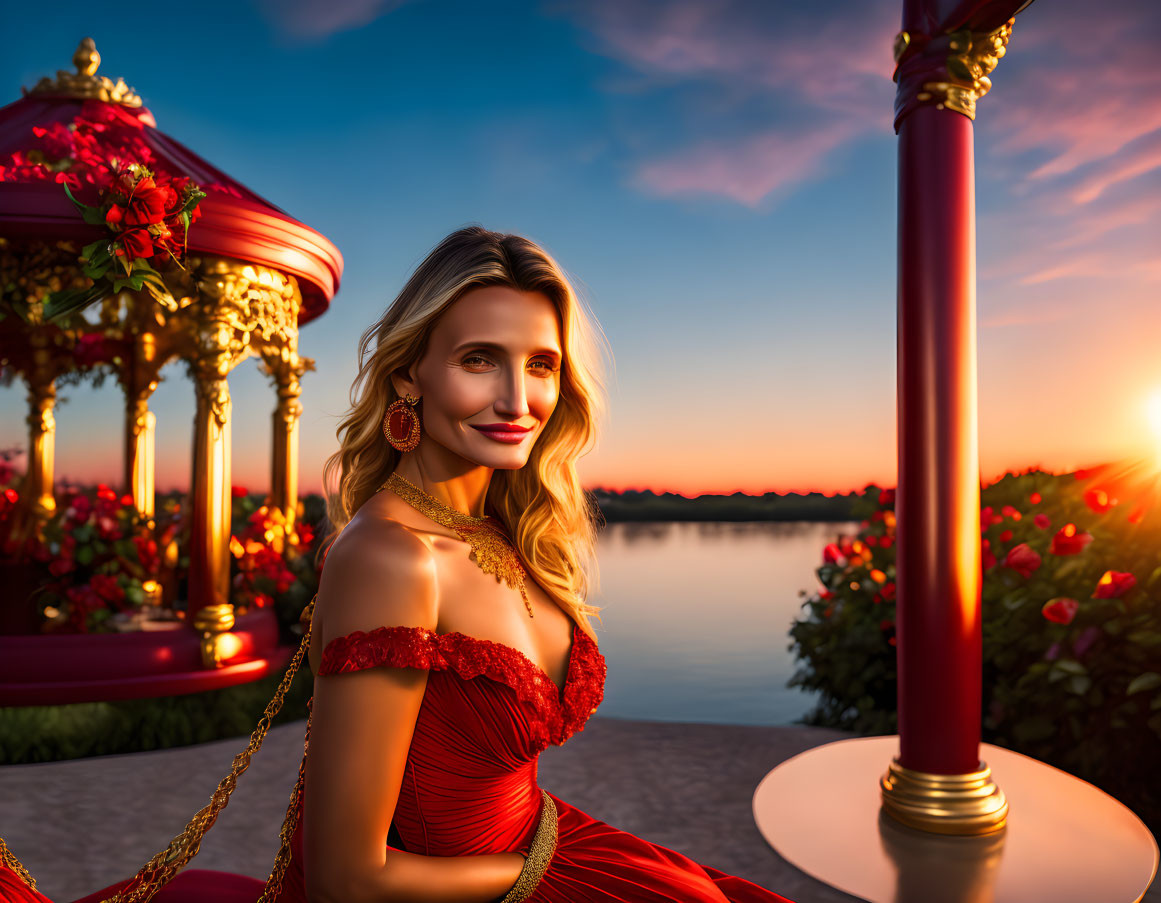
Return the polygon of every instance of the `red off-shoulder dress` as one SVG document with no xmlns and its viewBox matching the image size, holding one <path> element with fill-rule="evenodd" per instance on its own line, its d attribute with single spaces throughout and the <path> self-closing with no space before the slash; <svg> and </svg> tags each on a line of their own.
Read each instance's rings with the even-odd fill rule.
<svg viewBox="0 0 1161 903">
<path fill-rule="evenodd" d="M 439 634 L 418 627 L 388 626 L 335 638 L 323 650 L 319 676 L 382 666 L 421 668 L 431 671 L 417 721 L 394 816 L 392 836 L 402 850 L 435 856 L 459 856 L 513 851 L 528 852 L 539 820 L 541 793 L 537 783 L 538 756 L 549 744 L 560 745 L 583 727 L 603 699 L 607 663 L 591 639 L 576 623 L 563 691 L 537 665 L 513 647 L 457 633 Z M 787 898 L 744 879 L 698 863 L 680 853 L 619 830 L 551 794 L 558 813 L 558 845 L 546 872 L 530 900 L 541 903 L 792 903 Z M 159 903 L 254 903 L 265 884 L 257 879 L 208 870 L 187 869 L 153 897 Z M 292 840 L 292 856 L 276 903 L 305 903 L 302 858 L 302 812 Z M 90 895 L 74 903 L 97 903 L 125 882 Z M 14 888 L 15 900 L 48 903 L 47 898 Z M 8 888 L 0 874 L 0 897 Z"/>
</svg>

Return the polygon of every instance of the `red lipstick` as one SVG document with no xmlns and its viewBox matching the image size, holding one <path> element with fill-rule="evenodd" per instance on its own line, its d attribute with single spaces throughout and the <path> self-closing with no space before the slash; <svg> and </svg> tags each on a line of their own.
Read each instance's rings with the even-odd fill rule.
<svg viewBox="0 0 1161 903">
<path fill-rule="evenodd" d="M 469 424 L 490 439 L 509 444 L 518 444 L 532 431 L 532 427 L 524 427 L 516 424 L 502 423 L 495 423 L 491 424 Z"/>
</svg>

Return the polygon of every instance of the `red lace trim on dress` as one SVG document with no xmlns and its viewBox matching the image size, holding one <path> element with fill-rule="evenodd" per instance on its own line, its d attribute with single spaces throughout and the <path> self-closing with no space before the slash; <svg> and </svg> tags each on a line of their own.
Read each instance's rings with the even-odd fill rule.
<svg viewBox="0 0 1161 903">
<path fill-rule="evenodd" d="M 452 670 L 465 679 L 483 676 L 512 688 L 520 700 L 529 703 L 542 716 L 535 725 L 537 745 L 558 744 L 583 726 L 602 701 L 607 667 L 605 660 L 589 636 L 574 623 L 572 648 L 562 693 L 547 674 L 519 650 L 504 644 L 459 633 L 438 634 L 425 628 L 410 626 L 382 626 L 369 631 L 357 631 L 331 640 L 323 650 L 318 676 L 356 671 L 383 665 L 438 670 Z"/>
</svg>

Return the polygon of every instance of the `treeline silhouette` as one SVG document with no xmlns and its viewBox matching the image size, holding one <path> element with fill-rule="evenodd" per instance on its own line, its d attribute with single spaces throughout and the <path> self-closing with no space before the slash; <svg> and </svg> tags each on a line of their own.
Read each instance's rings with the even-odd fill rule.
<svg viewBox="0 0 1161 903">
<path fill-rule="evenodd" d="M 803 493 L 791 492 L 784 493 L 768 492 L 761 495 L 751 495 L 739 491 L 728 495 L 703 494 L 690 499 L 673 492 L 656 493 L 651 490 L 628 490 L 621 492 L 598 488 L 590 491 L 606 522 L 645 521 L 810 521 L 839 522 L 857 519 L 852 515 L 853 502 L 860 496 L 857 492 L 827 496 L 818 492 Z"/>
</svg>

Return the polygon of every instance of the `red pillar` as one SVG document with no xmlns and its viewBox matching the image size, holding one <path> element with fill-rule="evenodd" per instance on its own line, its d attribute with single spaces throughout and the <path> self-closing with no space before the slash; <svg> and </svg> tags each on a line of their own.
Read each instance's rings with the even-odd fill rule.
<svg viewBox="0 0 1161 903">
<path fill-rule="evenodd" d="M 961 113 L 928 105 L 912 110 L 901 123 L 899 134 L 898 285 L 898 381 L 897 596 L 899 762 L 908 769 L 941 774 L 961 774 L 979 769 L 981 705 L 981 571 L 977 402 L 973 121 Z"/>
</svg>

